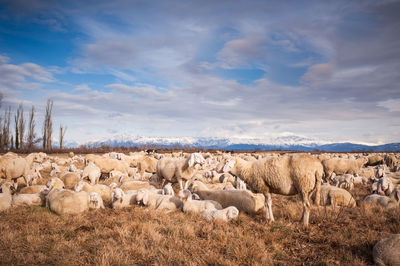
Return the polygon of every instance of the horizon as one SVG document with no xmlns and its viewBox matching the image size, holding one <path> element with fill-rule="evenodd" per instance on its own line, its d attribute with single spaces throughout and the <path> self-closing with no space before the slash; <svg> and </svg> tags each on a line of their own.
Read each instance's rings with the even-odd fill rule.
<svg viewBox="0 0 400 266">
<path fill-rule="evenodd" d="M 171 137 L 261 139 L 265 140 L 288 136 L 298 136 L 319 142 L 336 143 L 347 142 L 374 145 L 400 142 L 400 16 L 400 1 L 367 1 L 357 2 L 337 1 L 330 3 L 315 1 L 185 1 L 185 3 L 172 1 L 122 1 L 70 2 L 37 0 L 26 2 L 22 0 L 0 0 L 0 91 L 4 96 L 1 112 L 11 106 L 13 113 L 21 102 L 27 114 L 33 104 L 36 109 L 36 133 L 40 135 L 47 98 L 54 100 L 53 119 L 55 137 L 60 124 L 68 127 L 64 141 L 82 143 L 121 136 Z"/>
</svg>

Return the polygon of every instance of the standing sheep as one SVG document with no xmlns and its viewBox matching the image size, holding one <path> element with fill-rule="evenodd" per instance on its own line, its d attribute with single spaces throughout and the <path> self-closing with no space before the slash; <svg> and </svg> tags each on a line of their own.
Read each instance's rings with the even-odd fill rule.
<svg viewBox="0 0 400 266">
<path fill-rule="evenodd" d="M 288 155 L 277 158 L 270 158 L 249 162 L 238 158 L 234 160 L 229 160 L 224 167 L 224 172 L 228 172 L 234 175 L 245 181 L 249 188 L 255 192 L 264 194 L 266 198 L 266 216 L 270 221 L 274 221 L 272 210 L 272 200 L 271 193 L 286 195 L 293 195 L 300 194 L 303 204 L 303 223 L 306 228 L 309 223 L 309 216 L 310 208 L 309 197 L 312 191 L 316 189 L 316 195 L 315 204 L 319 206 L 320 189 L 323 172 L 323 168 L 320 161 L 310 155 L 299 154 L 297 155 Z"/>
<path fill-rule="evenodd" d="M 141 177 L 142 179 L 145 172 L 152 173 L 152 174 L 156 173 L 157 165 L 158 160 L 154 158 L 149 156 L 144 156 L 138 163 L 138 169 Z"/>
<path fill-rule="evenodd" d="M 333 158 L 331 159 L 327 159 L 322 161 L 323 169 L 324 167 L 324 172 L 326 177 L 330 177 L 333 172 L 338 175 L 343 174 L 354 174 L 358 173 L 362 166 L 367 162 L 367 158 L 351 159 Z"/>
<path fill-rule="evenodd" d="M 179 183 L 181 191 L 183 188 L 183 181 L 190 180 L 193 176 L 195 172 L 194 167 L 197 164 L 204 164 L 205 160 L 200 153 L 193 153 L 186 159 L 182 159 L 168 158 L 168 157 L 160 159 L 157 164 L 157 175 L 164 180 L 162 182 L 168 181 L 172 183 L 180 182 Z"/>
</svg>

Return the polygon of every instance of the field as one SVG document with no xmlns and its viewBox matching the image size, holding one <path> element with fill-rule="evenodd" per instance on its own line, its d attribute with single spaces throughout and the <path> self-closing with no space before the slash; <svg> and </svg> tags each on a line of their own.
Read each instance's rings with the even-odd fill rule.
<svg viewBox="0 0 400 266">
<path fill-rule="evenodd" d="M 238 220 L 227 223 L 219 222 L 208 222 L 198 215 L 190 215 L 179 212 L 167 213 L 151 210 L 138 206 L 122 210 L 113 210 L 108 207 L 104 210 L 90 211 L 80 215 L 61 217 L 42 207 L 21 207 L 9 210 L 0 214 L 0 264 L 58 264 L 76 265 L 85 264 L 174 264 L 203 265 L 207 264 L 228 265 L 240 264 L 268 265 L 272 264 L 285 265 L 289 264 L 350 265 L 373 265 L 372 250 L 375 243 L 388 234 L 393 233 L 400 233 L 400 213 L 398 209 L 389 211 L 376 207 L 366 207 L 360 202 L 369 192 L 367 188 L 357 185 L 353 194 L 357 200 L 359 207 L 353 209 L 324 207 L 312 207 L 309 229 L 303 229 L 301 221 L 301 205 L 297 196 L 289 197 L 273 195 L 273 209 L 276 221 L 270 224 L 265 221 L 262 214 L 251 216 L 241 213 Z"/>
</svg>

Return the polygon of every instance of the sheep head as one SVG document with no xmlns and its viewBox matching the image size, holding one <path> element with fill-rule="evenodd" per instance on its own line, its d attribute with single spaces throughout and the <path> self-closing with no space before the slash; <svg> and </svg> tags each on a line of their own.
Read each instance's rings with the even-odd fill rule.
<svg viewBox="0 0 400 266">
<path fill-rule="evenodd" d="M 239 214 L 239 210 L 235 207 L 232 206 L 228 208 L 227 212 L 227 216 L 228 220 L 236 219 L 237 218 Z"/>
<path fill-rule="evenodd" d="M 84 184 L 84 182 L 83 181 L 79 181 L 75 186 L 74 189 L 77 193 L 78 192 L 82 191 Z"/>
<path fill-rule="evenodd" d="M 236 160 L 232 159 L 231 159 L 229 160 L 228 160 L 223 168 L 223 172 L 227 172 L 231 174 L 236 176 L 235 166 L 236 164 Z"/>
<path fill-rule="evenodd" d="M 100 195 L 99 194 L 95 192 L 91 192 L 89 195 L 89 207 L 95 209 L 103 208 L 102 207 L 102 200 Z"/>
<path fill-rule="evenodd" d="M 185 200 L 191 199 L 192 194 L 191 193 L 189 190 L 185 189 L 186 190 L 180 190 L 177 195 L 180 199 Z"/>
<path fill-rule="evenodd" d="M 189 167 L 191 167 L 195 165 L 196 163 L 201 164 L 205 163 L 205 160 L 203 156 L 199 153 L 192 153 L 189 158 L 188 163 Z"/>
<path fill-rule="evenodd" d="M 112 193 L 112 202 L 118 201 L 118 199 L 121 203 L 122 201 L 122 200 L 125 194 L 123 190 L 119 188 L 116 188 Z"/>
</svg>

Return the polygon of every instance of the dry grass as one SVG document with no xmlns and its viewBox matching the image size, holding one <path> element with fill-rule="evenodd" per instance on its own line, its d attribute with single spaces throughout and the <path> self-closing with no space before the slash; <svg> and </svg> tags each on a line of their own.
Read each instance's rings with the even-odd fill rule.
<svg viewBox="0 0 400 266">
<path fill-rule="evenodd" d="M 189 215 L 178 212 L 168 214 L 158 211 L 152 211 L 139 206 L 128 209 L 115 211 L 110 209 L 88 212 L 81 215 L 60 217 L 41 207 L 23 207 L 6 211 L 0 215 L 0 260 L 2 264 L 103 264 L 186 264 L 193 265 L 216 264 L 221 265 L 244 264 L 312 264 L 329 265 L 333 264 L 358 265 L 372 264 L 372 248 L 375 243 L 387 234 L 400 232 L 400 214 L 399 210 L 385 211 L 380 207 L 368 208 L 364 206 L 352 209 L 313 208 L 310 219 L 311 225 L 308 230 L 304 230 L 299 222 L 301 215 L 301 206 L 295 197 L 274 196 L 273 200 L 276 222 L 269 224 L 260 216 L 252 217 L 240 213 L 239 220 L 228 223 L 207 222 L 197 215 Z"/>
</svg>

